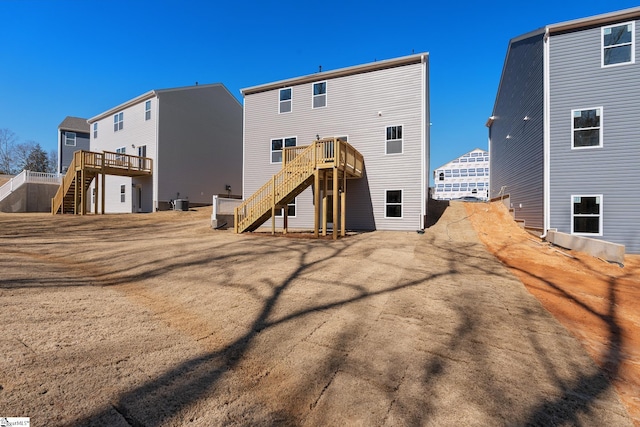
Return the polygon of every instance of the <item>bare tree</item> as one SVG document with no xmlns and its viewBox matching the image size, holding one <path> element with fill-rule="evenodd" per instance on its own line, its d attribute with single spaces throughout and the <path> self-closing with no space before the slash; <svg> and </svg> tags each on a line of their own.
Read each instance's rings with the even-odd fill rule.
<svg viewBox="0 0 640 427">
<path fill-rule="evenodd" d="M 15 144 L 12 161 L 12 173 L 18 173 L 24 169 L 29 169 L 27 166 L 29 159 L 30 153 L 35 149 L 36 143 L 32 141 L 27 141 L 21 143 Z"/>
<path fill-rule="evenodd" d="M 0 173 L 5 174 L 11 174 L 14 172 L 13 163 L 13 159 L 15 146 L 18 139 L 15 133 L 9 129 L 3 128 L 5 129 L 0 129 Z"/>
<path fill-rule="evenodd" d="M 48 155 L 48 159 L 49 167 L 47 172 L 51 173 L 55 173 L 58 172 L 58 154 L 57 150 L 53 149 L 49 151 Z"/>
</svg>

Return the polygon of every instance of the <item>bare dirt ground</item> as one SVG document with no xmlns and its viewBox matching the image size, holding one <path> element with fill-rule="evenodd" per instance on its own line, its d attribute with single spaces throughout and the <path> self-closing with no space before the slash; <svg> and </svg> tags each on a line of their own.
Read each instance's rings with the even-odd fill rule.
<svg viewBox="0 0 640 427">
<path fill-rule="evenodd" d="M 550 246 L 521 229 L 512 221 L 506 208 L 502 203 L 486 204 L 466 204 L 470 220 L 482 240 L 493 254 L 497 256 L 526 287 L 581 343 L 614 384 L 636 425 L 640 427 L 640 311 L 640 255 L 626 255 L 624 268 L 585 254 Z"/>
<path fill-rule="evenodd" d="M 628 352 L 626 332 L 620 320 L 634 314 L 620 311 L 618 304 L 624 277 L 610 281 L 615 299 L 601 315 L 607 334 L 598 355 L 604 356 L 604 374 L 581 345 L 482 244 L 470 223 L 482 215 L 491 222 L 493 213 L 480 209 L 470 217 L 462 203 L 453 203 L 425 234 L 393 232 L 362 233 L 337 241 L 259 237 L 209 229 L 210 208 L 187 212 L 76 217 L 39 214 L 0 214 L 0 416 L 29 416 L 34 426 L 333 425 L 393 426 L 402 425 L 633 425 L 614 387 L 624 376 L 624 361 L 639 360 Z M 568 295 L 566 299 L 594 316 L 598 309 L 585 295 Z M 563 270 L 580 283 L 583 265 Z M 557 265 L 572 259 L 559 255 Z M 563 293 L 552 287 L 548 295 Z"/>
</svg>

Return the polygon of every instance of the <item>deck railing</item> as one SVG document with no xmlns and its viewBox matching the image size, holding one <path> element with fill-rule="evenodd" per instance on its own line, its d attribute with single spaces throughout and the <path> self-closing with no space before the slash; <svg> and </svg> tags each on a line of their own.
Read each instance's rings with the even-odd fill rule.
<svg viewBox="0 0 640 427">
<path fill-rule="evenodd" d="M 21 173 L 10 179 L 10 180 L 0 187 L 0 200 L 2 200 L 25 183 L 59 184 L 61 180 L 60 174 L 52 173 L 35 172 L 27 170 L 23 170 Z"/>
</svg>

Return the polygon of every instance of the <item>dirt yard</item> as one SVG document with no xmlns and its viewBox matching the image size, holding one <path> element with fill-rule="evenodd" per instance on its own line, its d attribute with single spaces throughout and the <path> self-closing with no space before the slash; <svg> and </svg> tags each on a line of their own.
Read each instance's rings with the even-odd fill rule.
<svg viewBox="0 0 640 427">
<path fill-rule="evenodd" d="M 637 312 L 622 304 L 623 295 L 637 295 L 638 265 L 630 261 L 623 269 L 595 260 L 572 259 L 524 236 L 506 220 L 503 235 L 478 227 L 504 220 L 489 205 L 452 203 L 425 233 L 378 232 L 357 234 L 338 241 L 276 238 L 210 230 L 208 209 L 186 212 L 75 217 L 40 214 L 0 214 L 0 416 L 29 416 L 34 426 L 65 426 L 360 425 L 364 426 L 441 425 L 634 425 L 618 394 L 630 408 L 633 373 L 638 373 L 637 340 Z M 600 276 L 605 288 L 589 292 L 563 286 L 565 282 L 581 284 Z M 542 264 L 561 272 L 555 279 L 532 269 L 539 253 Z M 509 261 L 505 254 L 523 249 L 531 246 L 524 265 Z M 493 248 L 509 269 L 490 254 L 477 236 L 494 241 Z M 577 306 L 579 318 L 572 318 L 566 304 Z M 531 286 L 524 277 L 540 280 Z M 563 327 L 549 312 L 568 325 Z"/>
</svg>

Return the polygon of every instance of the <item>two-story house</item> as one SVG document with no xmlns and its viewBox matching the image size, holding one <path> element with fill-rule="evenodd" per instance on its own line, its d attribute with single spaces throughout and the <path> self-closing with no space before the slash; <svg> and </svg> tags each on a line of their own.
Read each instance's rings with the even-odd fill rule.
<svg viewBox="0 0 640 427">
<path fill-rule="evenodd" d="M 550 228 L 571 236 L 584 236 L 625 245 L 627 252 L 640 254 L 640 198 L 633 182 L 640 172 L 640 110 L 637 103 L 640 98 L 640 64 L 636 62 L 638 32 L 640 28 L 640 7 L 551 25 L 512 39 L 509 44 L 493 112 L 487 123 L 489 130 L 489 148 L 491 160 L 490 193 L 491 198 L 508 195 L 516 218 L 525 221 L 525 226 L 546 233 Z"/>
<path fill-rule="evenodd" d="M 414 230 L 424 228 L 427 209 L 429 149 L 429 81 L 428 54 L 423 53 L 313 74 L 243 89 L 245 119 L 244 124 L 243 197 L 251 196 L 283 167 L 283 149 L 308 145 L 318 140 L 334 137 L 349 144 L 364 157 L 364 169 L 361 179 L 348 179 L 347 188 L 329 185 L 324 193 L 328 196 L 327 210 L 332 208 L 331 199 L 346 190 L 346 228 L 357 230 Z M 288 202 L 286 215 L 278 208 L 276 226 L 282 227 L 284 218 L 288 217 L 288 226 L 297 229 L 314 229 L 315 183 Z M 333 150 L 332 142 L 322 146 Z M 329 228 L 332 217 L 329 213 Z"/>
<path fill-rule="evenodd" d="M 437 200 L 449 200 L 469 196 L 484 200 L 488 200 L 490 166 L 489 168 L 489 153 L 481 149 L 477 148 L 437 168 L 433 171 L 434 187 L 433 198 Z"/>
<path fill-rule="evenodd" d="M 87 119 L 67 116 L 58 127 L 58 157 L 57 172 L 62 174 L 66 173 L 67 169 L 73 158 L 73 153 L 78 150 L 90 150 L 90 144 L 89 126 Z"/>
<path fill-rule="evenodd" d="M 152 90 L 89 119 L 91 151 L 127 154 L 151 158 L 153 167 L 152 175 L 139 177 L 106 176 L 105 212 L 146 212 L 169 209 L 171 200 L 186 199 L 193 206 L 211 204 L 213 195 L 239 195 L 242 187 L 242 105 L 222 84 L 209 84 L 169 89 Z M 90 210 L 94 209 L 94 203 L 101 203 L 100 198 L 92 197 Z M 95 182 L 90 190 L 95 195 Z"/>
</svg>

